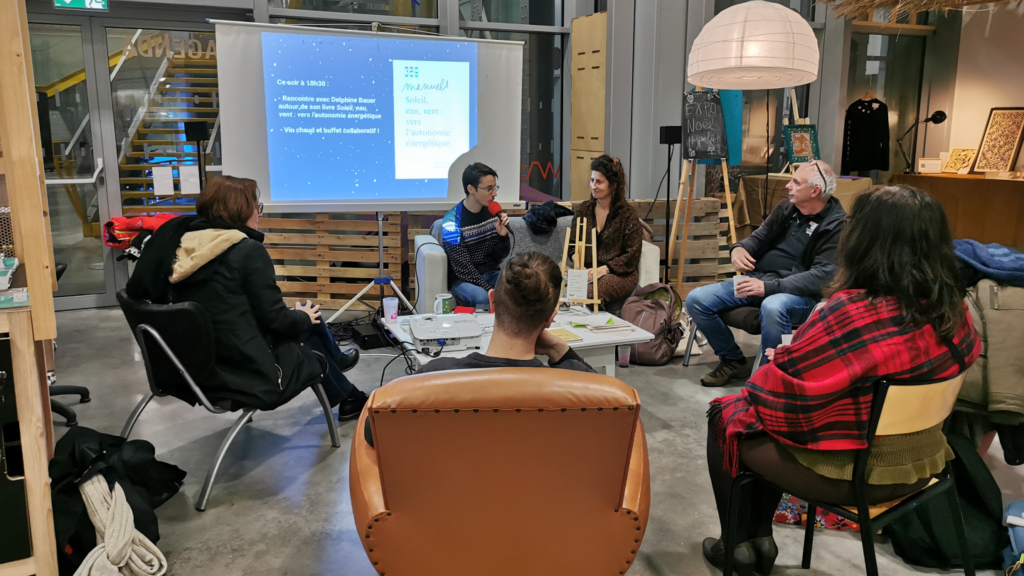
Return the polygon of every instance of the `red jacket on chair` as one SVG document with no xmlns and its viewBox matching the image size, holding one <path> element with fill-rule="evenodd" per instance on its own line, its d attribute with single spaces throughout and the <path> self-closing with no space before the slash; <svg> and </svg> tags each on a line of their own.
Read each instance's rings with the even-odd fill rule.
<svg viewBox="0 0 1024 576">
<path fill-rule="evenodd" d="M 103 240 L 106 245 L 114 248 L 123 250 L 128 248 L 136 236 L 143 230 L 153 232 L 166 222 L 176 217 L 176 214 L 159 214 L 152 216 L 146 216 L 130 218 L 126 217 L 114 217 L 103 226 Z"/>
</svg>

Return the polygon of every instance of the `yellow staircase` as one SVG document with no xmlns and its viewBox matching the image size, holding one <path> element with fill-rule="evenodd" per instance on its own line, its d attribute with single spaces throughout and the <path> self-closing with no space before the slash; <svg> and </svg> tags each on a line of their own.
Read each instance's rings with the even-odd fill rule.
<svg viewBox="0 0 1024 576">
<path fill-rule="evenodd" d="M 205 122 L 209 124 L 211 141 L 216 138 L 215 130 L 219 130 L 218 120 L 220 107 L 216 59 L 176 60 L 172 59 L 139 125 L 119 166 L 123 215 L 131 216 L 164 212 L 185 213 L 194 212 L 195 194 L 182 194 L 179 187 L 172 196 L 157 196 L 153 190 L 152 167 L 174 165 L 180 162 L 197 163 L 199 156 L 195 143 L 185 142 L 184 122 Z M 215 153 L 205 154 L 207 166 L 216 164 Z M 174 178 L 174 184 L 180 184 L 180 178 Z"/>
</svg>

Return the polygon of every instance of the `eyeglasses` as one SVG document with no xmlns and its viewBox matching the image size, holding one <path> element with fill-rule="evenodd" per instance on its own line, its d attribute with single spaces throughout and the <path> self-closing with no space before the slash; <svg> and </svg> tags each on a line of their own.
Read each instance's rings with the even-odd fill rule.
<svg viewBox="0 0 1024 576">
<path fill-rule="evenodd" d="M 818 171 L 823 183 L 822 190 L 823 194 L 828 185 L 828 181 L 820 167 L 817 160 L 813 160 L 813 164 Z"/>
<path fill-rule="evenodd" d="M 497 193 L 500 187 L 501 186 L 495 185 L 493 186 L 479 188 L 480 191 L 483 191 L 489 193 Z"/>
<path fill-rule="evenodd" d="M 259 202 L 257 206 L 257 211 L 258 215 L 262 215 L 263 214 L 264 204 L 261 202 Z"/>
</svg>

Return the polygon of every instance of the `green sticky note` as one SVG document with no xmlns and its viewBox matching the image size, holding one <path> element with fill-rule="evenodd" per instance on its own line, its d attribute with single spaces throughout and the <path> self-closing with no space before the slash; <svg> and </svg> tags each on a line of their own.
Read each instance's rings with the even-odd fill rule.
<svg viewBox="0 0 1024 576">
<path fill-rule="evenodd" d="M 607 320 L 606 325 L 614 325 L 614 317 L 609 317 L 608 322 Z"/>
</svg>

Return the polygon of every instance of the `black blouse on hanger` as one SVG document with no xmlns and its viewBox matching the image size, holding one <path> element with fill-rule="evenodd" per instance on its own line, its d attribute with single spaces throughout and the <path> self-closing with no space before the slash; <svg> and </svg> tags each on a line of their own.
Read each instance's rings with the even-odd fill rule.
<svg viewBox="0 0 1024 576">
<path fill-rule="evenodd" d="M 889 171 L 890 158 L 888 109 L 886 104 L 875 98 L 868 100 L 856 100 L 846 110 L 841 173 L 846 176 L 852 172 L 864 172 L 870 170 Z"/>
</svg>

